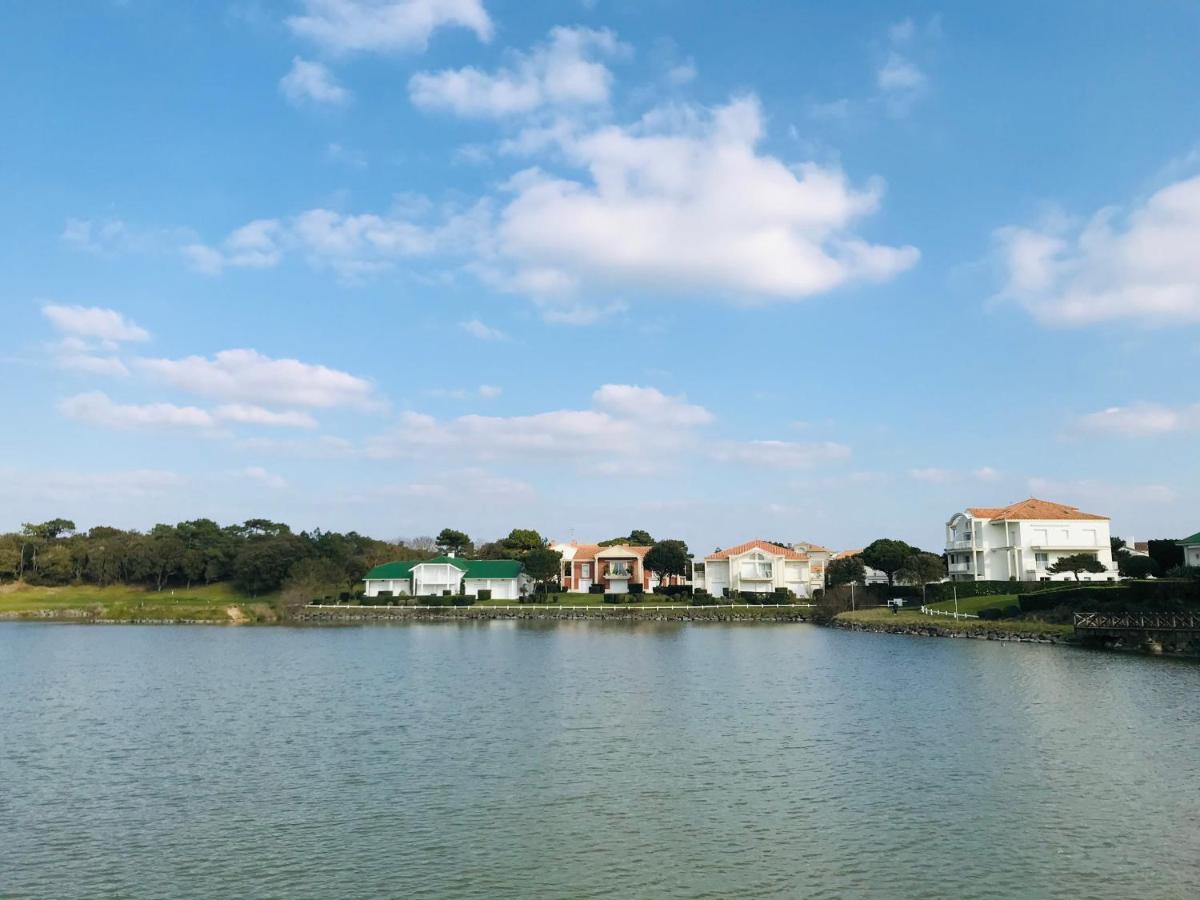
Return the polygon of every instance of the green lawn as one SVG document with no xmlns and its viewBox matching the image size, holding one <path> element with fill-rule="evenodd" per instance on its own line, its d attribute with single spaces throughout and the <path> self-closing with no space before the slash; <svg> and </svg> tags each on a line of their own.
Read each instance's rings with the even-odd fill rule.
<svg viewBox="0 0 1200 900">
<path fill-rule="evenodd" d="M 1067 635 L 1073 633 L 1073 626 L 1022 619 L 983 620 L 975 619 L 954 619 L 950 617 L 925 615 L 917 609 L 903 610 L 893 614 L 886 607 L 840 613 L 838 619 L 869 625 L 938 627 L 945 630 L 968 633 L 973 632 L 1004 631 L 1043 635 Z"/>
<path fill-rule="evenodd" d="M 40 611 L 68 610 L 88 611 L 100 619 L 117 621 L 135 619 L 194 620 L 219 622 L 252 621 L 273 621 L 275 616 L 270 597 L 250 598 L 223 584 L 195 587 L 191 589 L 168 589 L 161 592 L 126 586 L 95 587 L 89 586 L 42 587 L 20 584 L 0 586 L 0 614 L 11 614 L 28 619 Z"/>
<path fill-rule="evenodd" d="M 958 602 L 958 613 L 978 614 L 981 609 L 992 608 L 1003 608 L 1014 605 L 1019 605 L 1019 596 L 1015 594 L 1008 595 L 995 595 L 960 598 Z M 953 600 L 927 604 L 929 608 L 950 612 L 955 612 L 955 604 Z"/>
</svg>

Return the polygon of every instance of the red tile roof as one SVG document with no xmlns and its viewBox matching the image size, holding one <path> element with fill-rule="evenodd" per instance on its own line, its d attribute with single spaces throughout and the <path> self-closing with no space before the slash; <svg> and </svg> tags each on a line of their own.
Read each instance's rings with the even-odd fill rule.
<svg viewBox="0 0 1200 900">
<path fill-rule="evenodd" d="M 759 539 L 755 539 L 750 541 L 716 552 L 705 557 L 706 560 L 717 560 L 728 559 L 732 556 L 741 554 L 754 549 L 758 549 L 770 554 L 793 560 L 803 561 L 809 559 L 806 555 L 785 547 Z"/>
<path fill-rule="evenodd" d="M 1106 520 L 1110 517 L 1082 512 L 1076 507 L 1032 498 L 1000 508 L 971 508 L 967 511 L 978 517 L 1004 521 L 1017 520 Z"/>
</svg>

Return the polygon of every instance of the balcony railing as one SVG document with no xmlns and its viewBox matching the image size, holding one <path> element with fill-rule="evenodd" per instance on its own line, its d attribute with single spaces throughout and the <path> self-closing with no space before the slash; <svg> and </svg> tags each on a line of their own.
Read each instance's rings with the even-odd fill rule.
<svg viewBox="0 0 1200 900">
<path fill-rule="evenodd" d="M 632 577 L 632 572 L 630 568 L 622 566 L 609 566 L 604 573 L 610 579 L 628 579 Z"/>
<path fill-rule="evenodd" d="M 947 541 L 946 545 L 946 549 L 971 549 L 972 545 L 969 535 L 966 539 L 955 539 Z"/>
<path fill-rule="evenodd" d="M 952 574 L 967 574 L 972 572 L 973 570 L 971 563 L 950 563 L 948 566 L 948 572 Z"/>
<path fill-rule="evenodd" d="M 748 569 L 741 572 L 741 580 L 746 581 L 769 581 L 773 580 L 773 572 L 769 569 L 765 570 L 757 569 Z"/>
</svg>

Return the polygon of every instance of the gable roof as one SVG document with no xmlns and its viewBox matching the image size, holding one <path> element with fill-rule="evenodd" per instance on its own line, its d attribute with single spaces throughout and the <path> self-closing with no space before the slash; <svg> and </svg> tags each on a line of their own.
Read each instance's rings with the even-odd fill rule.
<svg viewBox="0 0 1200 900">
<path fill-rule="evenodd" d="M 1035 498 L 1029 499 L 1000 508 L 980 507 L 970 508 L 966 511 L 977 517 L 1003 521 L 1022 520 L 1106 520 L 1110 517 L 1082 512 L 1076 507 Z"/>
<path fill-rule="evenodd" d="M 636 546 L 620 544 L 603 547 L 598 547 L 596 557 L 629 556 L 643 558 L 649 551 L 652 548 L 648 546 Z"/>
<path fill-rule="evenodd" d="M 788 548 L 759 539 L 756 539 L 716 552 L 705 557 L 706 560 L 723 560 L 756 549 L 772 555 L 779 556 L 792 560 L 803 561 L 809 559 L 806 555 Z"/>
<path fill-rule="evenodd" d="M 1200 532 L 1197 532 L 1189 537 L 1185 538 L 1178 542 L 1180 545 L 1187 546 L 1200 544 Z"/>
<path fill-rule="evenodd" d="M 474 579 L 482 578 L 501 579 L 518 577 L 523 569 L 523 564 L 518 560 L 475 560 L 445 556 L 439 556 L 427 560 L 411 561 L 398 561 L 376 566 L 367 573 L 364 580 L 398 580 L 410 578 L 414 567 L 426 564 L 449 564 L 462 571 L 465 578 Z"/>
<path fill-rule="evenodd" d="M 857 556 L 861 553 L 863 548 L 853 549 L 840 551 L 834 554 L 832 558 L 838 560 Z"/>
</svg>

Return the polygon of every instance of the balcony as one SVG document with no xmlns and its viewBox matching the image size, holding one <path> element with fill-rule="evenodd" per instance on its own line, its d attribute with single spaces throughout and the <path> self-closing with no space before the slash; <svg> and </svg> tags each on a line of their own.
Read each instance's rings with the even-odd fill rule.
<svg viewBox="0 0 1200 900">
<path fill-rule="evenodd" d="M 972 543 L 971 538 L 969 535 L 964 538 L 960 538 L 947 541 L 945 547 L 948 550 L 953 550 L 972 549 Z"/>
<path fill-rule="evenodd" d="M 740 576 L 742 581 L 769 582 L 773 580 L 773 570 L 769 567 L 764 568 L 752 567 L 742 569 Z"/>
<path fill-rule="evenodd" d="M 605 577 L 611 580 L 627 580 L 633 577 L 631 569 L 626 566 L 614 565 L 608 567 L 605 571 Z"/>
<path fill-rule="evenodd" d="M 974 571 L 971 563 L 967 562 L 960 562 L 958 563 L 950 563 L 948 566 L 948 572 L 951 574 L 970 574 Z"/>
</svg>

